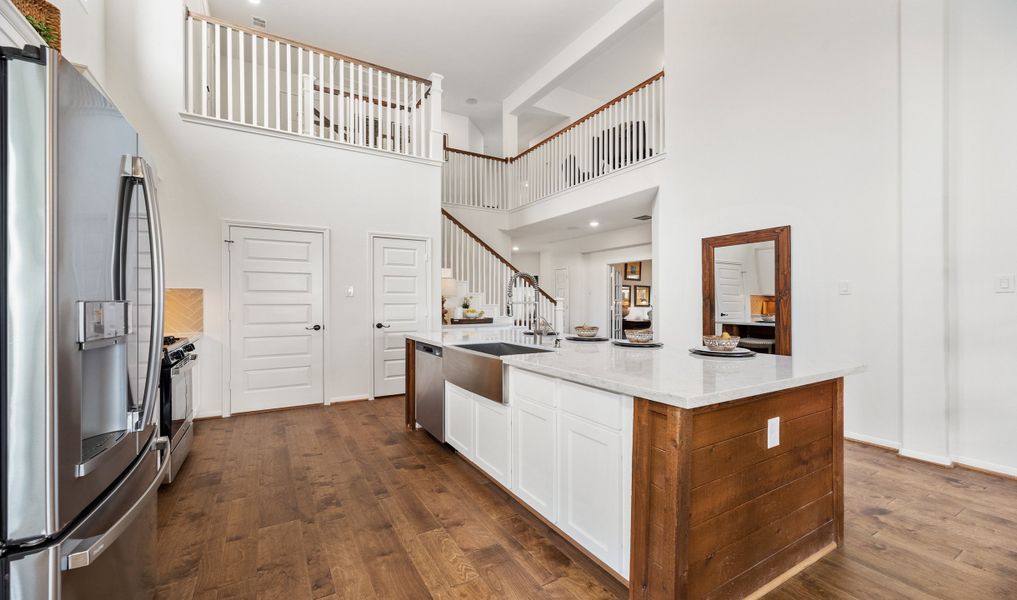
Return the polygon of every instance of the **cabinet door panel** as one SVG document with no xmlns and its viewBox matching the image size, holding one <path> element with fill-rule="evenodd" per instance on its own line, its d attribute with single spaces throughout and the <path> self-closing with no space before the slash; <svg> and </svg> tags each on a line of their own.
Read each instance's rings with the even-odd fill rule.
<svg viewBox="0 0 1017 600">
<path fill-rule="evenodd" d="M 557 474 L 555 411 L 545 406 L 517 398 L 513 398 L 514 473 L 512 490 L 522 500 L 553 523 L 557 518 L 555 489 Z"/>
<path fill-rule="evenodd" d="M 445 394 L 445 424 L 446 442 L 472 461 L 474 457 L 473 451 L 474 401 L 466 392 L 451 384 L 446 383 Z"/>
<path fill-rule="evenodd" d="M 509 367 L 509 389 L 514 397 L 521 397 L 532 402 L 552 407 L 557 405 L 556 392 L 556 379 L 513 367 Z"/>
<path fill-rule="evenodd" d="M 565 532 L 614 569 L 618 570 L 623 566 L 621 560 L 624 511 L 622 505 L 623 492 L 622 479 L 623 468 L 622 433 L 609 430 L 566 413 L 560 413 L 560 446 L 561 498 L 558 524 Z"/>
<path fill-rule="evenodd" d="M 475 441 L 474 448 L 476 464 L 497 481 L 506 487 L 510 486 L 511 434 L 509 407 L 478 396 L 473 396 L 475 419 L 474 423 Z"/>
</svg>

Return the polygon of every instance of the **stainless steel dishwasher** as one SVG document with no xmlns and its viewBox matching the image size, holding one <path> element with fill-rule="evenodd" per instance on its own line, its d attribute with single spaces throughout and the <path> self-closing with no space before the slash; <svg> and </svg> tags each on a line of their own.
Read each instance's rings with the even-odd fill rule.
<svg viewBox="0 0 1017 600">
<path fill-rule="evenodd" d="M 445 443 L 444 418 L 444 382 L 442 362 L 442 347 L 416 342 L 414 387 L 416 420 L 424 429 L 441 442 Z"/>
</svg>

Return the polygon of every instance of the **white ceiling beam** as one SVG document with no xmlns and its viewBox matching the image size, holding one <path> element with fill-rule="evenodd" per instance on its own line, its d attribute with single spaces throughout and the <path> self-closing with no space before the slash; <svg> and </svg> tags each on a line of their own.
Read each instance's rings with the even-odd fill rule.
<svg viewBox="0 0 1017 600">
<path fill-rule="evenodd" d="M 601 49 L 607 46 L 629 30 L 641 24 L 661 9 L 662 0 L 622 0 L 618 4 L 597 21 L 539 69 L 503 101 L 503 114 L 514 114 L 520 109 L 531 105 L 557 86 Z"/>
</svg>

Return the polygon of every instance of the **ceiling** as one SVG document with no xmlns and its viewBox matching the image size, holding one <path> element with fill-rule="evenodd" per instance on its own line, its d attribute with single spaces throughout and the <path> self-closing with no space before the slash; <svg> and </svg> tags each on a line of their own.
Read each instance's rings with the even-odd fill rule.
<svg viewBox="0 0 1017 600">
<path fill-rule="evenodd" d="M 444 0 L 427 3 L 405 0 L 370 1 L 302 0 L 262 0 L 256 5 L 247 0 L 209 0 L 212 16 L 249 27 L 254 15 L 267 19 L 265 31 L 426 78 L 432 71 L 444 75 L 443 110 L 470 117 L 486 136 L 489 150 L 500 151 L 501 125 L 501 101 L 575 38 L 615 5 L 620 0 L 522 0 L 490 2 L 471 0 Z M 466 98 L 477 98 L 477 104 L 466 104 Z"/>
<path fill-rule="evenodd" d="M 597 99 L 602 103 L 610 100 L 660 71 L 664 63 L 664 31 L 662 14 L 658 12 L 621 37 L 617 41 L 586 60 L 584 64 L 560 85 L 565 89 Z"/>
<path fill-rule="evenodd" d="M 635 226 L 647 222 L 634 219 L 638 216 L 652 214 L 654 200 L 657 193 L 657 188 L 650 188 L 614 200 L 506 231 L 511 236 L 513 245 L 519 247 L 521 252 L 539 251 L 548 244 Z M 600 223 L 597 227 L 590 227 L 591 220 Z"/>
</svg>

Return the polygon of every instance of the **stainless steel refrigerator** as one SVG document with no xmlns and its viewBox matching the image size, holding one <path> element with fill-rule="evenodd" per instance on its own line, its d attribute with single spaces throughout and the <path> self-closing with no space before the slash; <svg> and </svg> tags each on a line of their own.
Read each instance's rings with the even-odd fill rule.
<svg viewBox="0 0 1017 600">
<path fill-rule="evenodd" d="M 166 471 L 156 427 L 162 326 L 163 275 L 159 220 L 152 169 L 139 154 L 138 135 L 104 94 L 86 80 L 74 66 L 47 48 L 0 49 L 2 151 L 0 286 L 0 394 L 0 481 L 3 596 L 12 600 L 44 599 L 139 599 L 155 595 L 156 493 Z"/>
</svg>

